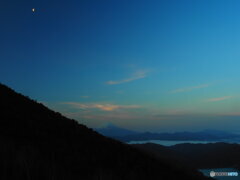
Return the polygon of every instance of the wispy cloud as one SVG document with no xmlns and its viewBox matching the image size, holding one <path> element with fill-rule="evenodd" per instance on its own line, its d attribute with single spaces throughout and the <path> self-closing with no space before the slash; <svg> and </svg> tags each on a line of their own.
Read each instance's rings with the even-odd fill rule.
<svg viewBox="0 0 240 180">
<path fill-rule="evenodd" d="M 169 92 L 173 94 L 175 93 L 179 93 L 192 91 L 196 89 L 206 88 L 210 86 L 210 84 L 203 84 L 201 85 L 188 87 L 176 89 Z"/>
<path fill-rule="evenodd" d="M 116 120 L 123 121 L 136 120 L 134 121 L 140 123 L 139 120 L 147 120 L 145 119 L 152 120 L 159 120 L 168 119 L 168 117 L 158 117 L 143 113 L 140 112 L 140 113 L 125 111 L 111 111 L 107 112 L 105 111 L 102 113 L 95 112 L 91 111 L 80 111 L 78 112 L 68 112 L 63 114 L 67 116 L 67 117 L 79 119 L 83 119 L 94 120 L 94 121 L 99 120 L 104 121 L 108 121 L 108 122 L 113 120 L 116 121 Z"/>
<path fill-rule="evenodd" d="M 130 82 L 136 80 L 145 78 L 149 72 L 149 70 L 138 70 L 129 77 L 121 80 L 115 80 L 117 81 L 111 80 L 106 82 L 106 84 L 110 85 L 114 85 L 119 84 Z"/>
<path fill-rule="evenodd" d="M 65 102 L 61 104 L 65 104 L 73 106 L 74 108 L 83 109 L 96 109 L 104 111 L 112 111 L 122 109 L 136 109 L 141 107 L 137 105 L 118 105 L 112 104 L 96 103 L 87 104 L 75 102 Z"/>
<path fill-rule="evenodd" d="M 240 112 L 230 112 L 228 113 L 223 113 L 219 115 L 221 116 L 233 116 L 240 117 Z"/>
<path fill-rule="evenodd" d="M 226 100 L 234 97 L 232 96 L 223 96 L 225 97 L 211 98 L 206 100 L 206 102 L 214 102 Z"/>
</svg>

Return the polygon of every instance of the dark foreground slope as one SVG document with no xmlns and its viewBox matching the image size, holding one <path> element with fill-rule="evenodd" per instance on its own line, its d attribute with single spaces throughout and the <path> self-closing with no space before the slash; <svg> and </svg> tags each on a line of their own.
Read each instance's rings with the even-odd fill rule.
<svg viewBox="0 0 240 180">
<path fill-rule="evenodd" d="M 166 159 L 170 162 L 174 162 L 174 164 L 178 164 L 180 165 L 185 164 L 185 165 L 200 169 L 217 168 L 235 168 L 240 169 L 240 145 L 238 144 L 219 143 L 199 144 L 188 144 L 190 143 L 180 144 L 168 147 L 163 147 L 165 146 L 149 143 L 147 144 L 137 144 L 133 146 L 150 153 L 157 157 L 162 159 Z"/>
<path fill-rule="evenodd" d="M 0 140 L 1 144 L 0 149 L 0 179 L 3 180 L 63 180 L 96 180 L 131 180 L 172 179 L 170 180 L 181 179 L 187 180 L 194 179 L 196 180 L 205 179 L 202 175 L 194 172 L 183 171 L 165 162 L 160 161 L 132 147 L 102 136 L 90 129 L 84 126 L 79 124 L 75 121 L 64 117 L 60 114 L 50 110 L 44 106 L 17 93 L 5 86 L 0 84 Z"/>
</svg>

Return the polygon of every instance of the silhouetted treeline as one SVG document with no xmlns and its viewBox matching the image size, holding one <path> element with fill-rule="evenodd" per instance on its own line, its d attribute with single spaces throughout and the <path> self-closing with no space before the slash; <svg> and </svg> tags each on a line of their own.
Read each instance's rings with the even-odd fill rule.
<svg viewBox="0 0 240 180">
<path fill-rule="evenodd" d="M 181 179 L 188 180 L 192 179 L 197 180 L 208 179 L 195 171 L 191 172 L 185 171 L 164 161 L 160 161 L 153 157 L 130 146 L 100 135 L 87 127 L 79 124 L 74 120 L 66 118 L 59 113 L 50 110 L 45 106 L 15 92 L 9 88 L 0 84 L 0 140 L 1 144 L 0 149 L 0 179 L 4 180 L 95 180 L 154 180 L 158 179 L 169 180 Z"/>
<path fill-rule="evenodd" d="M 217 168 L 236 168 L 240 170 L 240 145 L 238 144 L 219 143 L 199 144 L 188 144 L 190 143 L 180 144 L 176 145 L 167 147 L 151 143 L 145 144 L 137 144 L 133 145 L 133 146 L 152 154 L 157 157 L 161 159 L 166 159 L 170 162 L 173 162 L 180 165 L 185 164 L 185 166 L 193 167 L 198 169 Z"/>
</svg>

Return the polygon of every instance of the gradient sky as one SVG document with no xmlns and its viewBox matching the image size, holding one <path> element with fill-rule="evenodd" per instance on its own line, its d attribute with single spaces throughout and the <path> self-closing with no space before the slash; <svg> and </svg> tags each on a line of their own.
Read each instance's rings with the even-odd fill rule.
<svg viewBox="0 0 240 180">
<path fill-rule="evenodd" d="M 174 131 L 212 129 L 217 129 L 231 131 L 240 131 L 240 4 L 238 0 L 145 0 L 31 0 L 3 0 L 0 4 L 0 81 L 14 89 L 86 125 L 93 128 L 103 126 L 109 122 L 129 129 L 153 131 Z M 36 11 L 32 12 L 33 7 Z"/>
</svg>

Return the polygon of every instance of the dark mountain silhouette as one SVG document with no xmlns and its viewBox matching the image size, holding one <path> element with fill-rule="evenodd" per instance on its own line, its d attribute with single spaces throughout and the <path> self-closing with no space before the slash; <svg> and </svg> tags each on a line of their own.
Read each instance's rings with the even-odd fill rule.
<svg viewBox="0 0 240 180">
<path fill-rule="evenodd" d="M 223 131 L 219 130 L 210 129 L 206 129 L 200 132 L 202 132 L 203 133 L 216 136 L 219 138 L 227 138 L 238 137 L 238 135 L 233 133 Z"/>
<path fill-rule="evenodd" d="M 111 123 L 108 123 L 106 127 L 100 128 L 95 129 L 97 132 L 105 136 L 115 138 L 113 137 L 118 137 L 130 135 L 138 134 L 138 132 L 133 131 L 119 127 Z"/>
<path fill-rule="evenodd" d="M 201 180 L 208 179 L 198 172 L 190 169 L 185 171 L 167 162 L 159 160 L 135 148 L 103 136 L 90 129 L 85 126 L 79 124 L 74 120 L 66 118 L 59 113 L 50 110 L 45 106 L 15 92 L 9 88 L 0 84 L 0 138 L 1 142 L 0 155 L 0 180 L 75 180 L 77 179 L 86 180 L 154 180 L 158 179 L 169 180 L 181 179 L 188 180 Z"/>
<path fill-rule="evenodd" d="M 138 144 L 132 145 L 146 152 L 150 153 L 159 158 L 164 158 L 171 162 L 173 162 L 180 165 L 184 164 L 198 169 L 219 168 L 236 168 L 240 170 L 240 145 L 238 144 L 219 143 L 199 144 L 188 144 L 190 143 L 176 145 L 167 147 L 161 145 L 150 143 L 145 144 Z"/>
<path fill-rule="evenodd" d="M 119 140 L 123 142 L 137 141 L 152 140 L 177 140 L 181 141 L 186 140 L 207 141 L 216 141 L 225 140 L 230 139 L 228 140 L 240 139 L 240 136 L 236 134 L 229 133 L 220 131 L 208 130 L 204 130 L 206 131 L 194 132 L 185 132 L 165 133 L 155 133 L 147 132 L 129 135 L 123 136 L 117 136 L 119 137 L 113 136 L 108 136 L 118 140 Z"/>
</svg>

